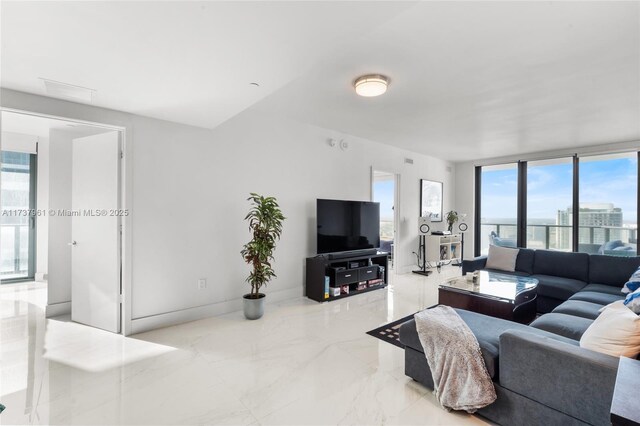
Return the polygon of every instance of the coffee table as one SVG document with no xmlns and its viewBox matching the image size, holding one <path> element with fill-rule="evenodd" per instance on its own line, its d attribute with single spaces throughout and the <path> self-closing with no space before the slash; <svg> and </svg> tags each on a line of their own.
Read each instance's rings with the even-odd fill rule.
<svg viewBox="0 0 640 426">
<path fill-rule="evenodd" d="M 536 313 L 537 279 L 528 277 L 522 277 L 484 271 L 480 271 L 477 282 L 473 283 L 465 277 L 457 277 L 449 279 L 439 286 L 439 304 L 450 306 L 509 320 L 527 324 L 535 318 Z"/>
</svg>

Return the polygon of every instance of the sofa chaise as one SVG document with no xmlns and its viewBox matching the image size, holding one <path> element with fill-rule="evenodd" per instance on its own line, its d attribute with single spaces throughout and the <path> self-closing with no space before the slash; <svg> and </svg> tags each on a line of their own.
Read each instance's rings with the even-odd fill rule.
<svg viewBox="0 0 640 426">
<path fill-rule="evenodd" d="M 631 275 L 640 265 L 640 258 L 607 256 L 520 249 L 514 274 L 532 276 L 538 279 L 538 310 L 544 313 L 528 326 L 459 309 L 455 309 L 477 338 L 489 374 L 494 382 L 498 400 L 477 412 L 481 415 L 502 425 L 609 425 L 610 409 L 619 358 L 579 347 L 579 339 L 599 313 L 601 306 L 623 298 L 621 288 Z M 431 374 L 416 331 L 415 321 L 411 320 L 400 327 L 400 340 L 405 346 L 405 374 L 429 388 L 434 388 Z M 484 268 L 486 257 L 463 262 L 464 273 Z"/>
</svg>

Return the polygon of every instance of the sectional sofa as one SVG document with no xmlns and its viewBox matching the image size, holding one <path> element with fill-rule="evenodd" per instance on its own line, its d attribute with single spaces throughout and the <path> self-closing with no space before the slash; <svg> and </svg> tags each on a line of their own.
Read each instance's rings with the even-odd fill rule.
<svg viewBox="0 0 640 426">
<path fill-rule="evenodd" d="M 536 250 L 521 248 L 518 253 L 514 272 L 496 271 L 501 273 L 532 277 L 538 279 L 539 283 L 537 289 L 537 312 L 546 313 L 553 311 L 567 300 L 580 301 L 601 305 L 605 305 L 621 298 L 620 289 L 630 276 L 640 265 L 640 257 L 624 257 L 544 250 Z M 472 260 L 463 262 L 462 274 L 478 270 L 491 270 L 485 268 L 487 257 L 482 255 Z M 593 319 L 597 313 L 594 306 L 576 303 L 570 303 L 574 307 L 571 311 L 587 317 Z M 580 307 L 579 311 L 574 310 Z"/>
<path fill-rule="evenodd" d="M 528 326 L 463 310 L 456 310 L 477 338 L 488 372 L 494 382 L 498 398 L 494 403 L 480 410 L 479 414 L 499 424 L 538 425 L 609 425 L 610 408 L 618 365 L 618 358 L 579 347 L 580 337 L 598 315 L 600 307 L 624 297 L 620 290 L 630 276 L 640 265 L 640 257 L 618 257 L 538 250 L 520 249 L 513 274 L 531 276 L 538 279 L 538 311 L 543 314 Z M 405 346 L 405 374 L 428 387 L 433 388 L 431 374 L 417 335 L 415 321 L 411 320 L 400 327 L 400 340 Z M 463 262 L 463 272 L 485 269 L 486 257 Z"/>
</svg>

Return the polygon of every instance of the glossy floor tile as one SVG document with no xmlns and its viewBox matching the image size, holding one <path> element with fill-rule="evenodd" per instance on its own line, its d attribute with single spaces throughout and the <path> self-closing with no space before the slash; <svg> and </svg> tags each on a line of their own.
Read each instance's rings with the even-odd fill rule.
<svg viewBox="0 0 640 426">
<path fill-rule="evenodd" d="M 265 317 L 257 321 L 246 321 L 239 312 L 148 332 L 127 338 L 74 323 L 67 318 L 44 319 L 47 286 L 37 283 L 0 286 L 0 401 L 8 407 L 0 416 L 0 424 L 220 424 L 243 425 L 421 424 L 425 425 L 486 424 L 480 417 L 446 411 L 440 408 L 431 392 L 405 376 L 402 350 L 365 334 L 368 330 L 437 303 L 437 283 L 447 276 L 461 273 L 458 268 L 450 267 L 427 278 L 412 274 L 393 276 L 389 288 L 322 304 L 303 298 L 267 305 Z"/>
</svg>

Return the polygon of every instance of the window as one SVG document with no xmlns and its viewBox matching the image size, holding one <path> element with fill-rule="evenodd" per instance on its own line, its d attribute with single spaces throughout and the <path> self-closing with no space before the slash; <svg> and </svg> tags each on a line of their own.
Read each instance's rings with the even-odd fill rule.
<svg viewBox="0 0 640 426">
<path fill-rule="evenodd" d="M 554 159 L 518 162 L 495 166 L 476 166 L 476 221 L 475 250 L 476 255 L 487 254 L 489 244 L 514 247 L 523 246 L 531 248 L 581 252 L 617 256 L 638 256 L 637 238 L 639 159 L 639 152 L 613 154 L 569 157 Z"/>
<path fill-rule="evenodd" d="M 482 167 L 481 171 L 480 218 L 481 223 L 480 230 L 480 254 L 487 254 L 490 244 L 515 247 L 517 239 L 518 171 L 518 165 L 515 163 L 502 165 Z"/>
<path fill-rule="evenodd" d="M 573 201 L 573 158 L 567 158 L 538 161 L 527 162 L 527 210 L 526 246 L 535 249 L 549 249 L 565 251 L 572 251 L 572 221 L 567 215 L 567 211 L 571 209 Z"/>
<path fill-rule="evenodd" d="M 579 170 L 580 174 L 579 185 L 579 241 L 578 250 L 582 252 L 621 256 L 635 256 L 637 252 L 637 207 L 638 173 L 638 158 L 636 153 L 626 153 L 622 154 L 593 156 L 580 158 Z M 568 216 L 572 216 L 572 212 L 569 208 L 564 214 Z"/>
<path fill-rule="evenodd" d="M 0 277 L 3 281 L 10 280 L 32 279 L 34 275 L 35 231 L 35 217 L 28 213 L 35 208 L 35 155 L 26 153 L 6 151 L 1 151 L 1 189 L 0 194 L 3 214 L 0 221 L 1 235 L 0 257 L 2 261 L 0 268 Z"/>
</svg>

